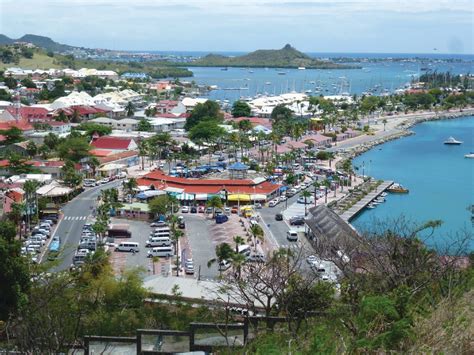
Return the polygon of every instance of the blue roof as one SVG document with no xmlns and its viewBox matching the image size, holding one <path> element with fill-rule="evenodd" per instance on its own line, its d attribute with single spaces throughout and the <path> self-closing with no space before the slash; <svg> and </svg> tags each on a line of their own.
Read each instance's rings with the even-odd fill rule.
<svg viewBox="0 0 474 355">
<path fill-rule="evenodd" d="M 240 162 L 236 162 L 232 164 L 227 168 L 230 170 L 248 170 L 249 168 L 249 166 Z"/>
</svg>

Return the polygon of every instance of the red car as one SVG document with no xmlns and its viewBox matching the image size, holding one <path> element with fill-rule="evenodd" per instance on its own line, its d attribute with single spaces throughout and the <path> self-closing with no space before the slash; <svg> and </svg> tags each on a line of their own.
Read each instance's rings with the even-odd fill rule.
<svg viewBox="0 0 474 355">
<path fill-rule="evenodd" d="M 198 206 L 198 213 L 204 213 L 205 211 L 205 207 L 203 206 Z"/>
</svg>

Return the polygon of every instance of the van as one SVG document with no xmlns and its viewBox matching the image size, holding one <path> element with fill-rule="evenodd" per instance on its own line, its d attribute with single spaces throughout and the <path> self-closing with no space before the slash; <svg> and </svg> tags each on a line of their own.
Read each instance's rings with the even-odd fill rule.
<svg viewBox="0 0 474 355">
<path fill-rule="evenodd" d="M 163 225 L 161 226 L 157 226 L 159 227 L 155 228 L 155 232 L 166 232 L 164 231 L 170 232 L 170 227 L 167 225 Z"/>
<path fill-rule="evenodd" d="M 115 248 L 115 251 L 136 252 L 139 252 L 139 243 L 135 242 L 122 242 Z"/>
<path fill-rule="evenodd" d="M 291 230 L 287 231 L 287 239 L 290 241 L 297 241 L 298 239 L 298 232 L 295 230 Z"/>
<path fill-rule="evenodd" d="M 96 180 L 94 179 L 84 179 L 83 182 L 83 186 L 86 187 L 92 187 L 96 186 Z"/>
<path fill-rule="evenodd" d="M 228 217 L 228 216 L 221 214 L 220 215 L 216 215 L 215 221 L 216 219 L 216 224 L 221 224 L 227 222 L 229 218 Z"/>
<path fill-rule="evenodd" d="M 167 246 L 169 247 L 154 247 L 150 250 L 148 252 L 147 257 L 170 257 L 174 255 L 173 250 L 171 246 Z"/>
<path fill-rule="evenodd" d="M 164 230 L 160 231 L 158 231 L 151 234 L 153 235 L 150 235 L 150 239 L 152 237 L 168 237 L 169 239 L 170 235 L 171 235 L 169 229 L 168 231 Z"/>
<path fill-rule="evenodd" d="M 145 247 L 154 247 L 169 246 L 171 245 L 171 241 L 169 237 L 152 237 L 147 240 Z"/>
<path fill-rule="evenodd" d="M 238 253 L 243 255 L 247 257 L 248 258 L 250 256 L 251 252 L 251 247 L 248 245 L 239 245 L 238 248 Z"/>
</svg>

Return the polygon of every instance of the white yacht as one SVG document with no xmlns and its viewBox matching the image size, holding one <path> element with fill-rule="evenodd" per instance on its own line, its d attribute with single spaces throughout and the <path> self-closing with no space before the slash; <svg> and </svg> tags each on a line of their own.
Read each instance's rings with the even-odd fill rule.
<svg viewBox="0 0 474 355">
<path fill-rule="evenodd" d="M 463 156 L 465 157 L 466 158 L 474 159 L 474 152 L 472 152 Z"/>
<path fill-rule="evenodd" d="M 455 138 L 451 136 L 447 140 L 443 142 L 446 145 L 459 145 L 463 143 L 462 141 L 459 141 L 455 139 Z"/>
</svg>

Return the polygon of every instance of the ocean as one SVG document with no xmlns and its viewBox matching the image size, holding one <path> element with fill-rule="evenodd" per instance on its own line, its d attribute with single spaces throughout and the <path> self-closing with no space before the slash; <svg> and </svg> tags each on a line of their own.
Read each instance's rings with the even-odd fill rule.
<svg viewBox="0 0 474 355">
<path fill-rule="evenodd" d="M 409 194 L 389 194 L 385 202 L 372 209 L 365 210 L 351 222 L 357 230 L 372 232 L 382 221 L 387 228 L 393 221 L 402 217 L 412 222 L 420 224 L 430 220 L 442 220 L 443 224 L 426 243 L 442 249 L 466 231 L 472 234 L 474 230 L 470 212 L 467 208 L 474 204 L 474 159 L 465 158 L 464 155 L 474 151 L 474 116 L 463 118 L 420 123 L 412 128 L 415 134 L 380 145 L 354 159 L 354 166 L 359 168 L 358 173 L 362 175 L 362 166 L 364 165 L 365 174 L 380 179 L 396 181 L 409 189 Z M 449 146 L 442 144 L 450 135 L 464 142 L 458 146 Z M 470 241 L 468 249 L 474 251 L 474 242 Z"/>
</svg>

